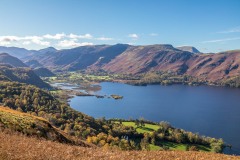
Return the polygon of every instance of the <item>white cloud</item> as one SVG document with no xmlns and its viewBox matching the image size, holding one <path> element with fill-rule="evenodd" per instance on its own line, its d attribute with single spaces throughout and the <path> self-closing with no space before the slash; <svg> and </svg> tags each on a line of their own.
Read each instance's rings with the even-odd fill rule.
<svg viewBox="0 0 240 160">
<path fill-rule="evenodd" d="M 203 43 L 212 43 L 223 42 L 227 41 L 240 40 L 240 37 L 234 37 L 236 38 L 231 38 L 219 39 L 206 41 L 200 42 Z"/>
<path fill-rule="evenodd" d="M 47 34 L 42 37 L 48 39 L 53 39 L 58 40 L 64 38 L 66 35 L 63 33 L 58 33 L 54 35 Z"/>
<path fill-rule="evenodd" d="M 149 34 L 149 36 L 158 36 L 158 34 L 156 33 L 153 33 Z"/>
<path fill-rule="evenodd" d="M 136 34 L 130 34 L 127 36 L 134 39 L 138 39 L 140 37 Z"/>
<path fill-rule="evenodd" d="M 73 34 L 71 33 L 68 37 L 72 39 L 91 39 L 94 37 L 90 34 L 80 35 Z"/>
<path fill-rule="evenodd" d="M 240 27 L 236 27 L 225 31 L 216 32 L 219 33 L 236 33 L 240 32 Z"/>
<path fill-rule="evenodd" d="M 33 39 L 32 42 L 38 45 L 46 46 L 50 46 L 50 42 L 46 41 L 44 41 L 37 39 Z"/>
<path fill-rule="evenodd" d="M 19 39 L 19 37 L 15 36 L 0 36 L 0 41 L 2 41 L 3 43 L 3 41 L 7 42 L 18 41 Z"/>
<path fill-rule="evenodd" d="M 93 43 L 86 42 L 80 43 L 81 42 L 76 42 L 76 40 L 64 40 L 62 41 L 61 41 L 57 44 L 58 46 L 63 48 L 70 47 L 76 47 L 80 46 L 93 45 Z"/>
<path fill-rule="evenodd" d="M 0 41 L 0 45 L 3 46 L 10 45 L 11 43 L 7 41 Z"/>
<path fill-rule="evenodd" d="M 113 38 L 103 37 L 98 37 L 100 38 L 96 38 L 96 40 L 104 41 L 108 41 L 113 40 Z"/>
<path fill-rule="evenodd" d="M 45 38 L 38 36 L 28 36 L 20 38 L 20 40 L 27 40 L 32 42 L 33 43 L 38 44 L 36 45 L 49 46 L 50 44 L 50 42 L 42 40 Z"/>
<path fill-rule="evenodd" d="M 57 34 L 47 34 L 36 36 L 38 35 L 26 36 L 0 36 L 0 45 L 5 45 L 3 46 L 10 45 L 30 45 L 35 44 L 41 46 L 50 46 L 51 44 L 55 44 L 62 47 L 72 47 L 88 45 L 93 45 L 93 43 L 89 42 L 78 42 L 79 39 L 84 39 L 102 41 L 108 41 L 115 40 L 112 38 L 103 36 L 101 37 L 96 38 L 94 37 L 90 34 L 89 33 L 80 35 L 71 33 L 72 34 L 59 33 L 55 33 Z M 134 34 L 133 34 L 131 35 L 130 35 L 133 39 L 134 40 L 138 38 L 138 35 Z"/>
<path fill-rule="evenodd" d="M 16 42 L 20 40 L 21 40 L 21 38 L 16 36 L 0 36 L 0 45 L 4 46 L 9 45 L 14 42 Z"/>
<path fill-rule="evenodd" d="M 135 43 L 133 42 L 129 42 L 125 44 L 131 45 L 135 45 Z"/>
<path fill-rule="evenodd" d="M 28 45 L 32 43 L 29 41 L 25 41 L 21 44 L 26 45 Z"/>
</svg>

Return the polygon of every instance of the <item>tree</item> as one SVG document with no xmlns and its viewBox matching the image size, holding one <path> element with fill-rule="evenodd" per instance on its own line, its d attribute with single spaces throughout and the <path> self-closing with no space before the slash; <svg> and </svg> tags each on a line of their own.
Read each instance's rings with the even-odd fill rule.
<svg viewBox="0 0 240 160">
<path fill-rule="evenodd" d="M 145 126 L 144 119 L 142 116 L 140 119 L 140 125 L 141 127 Z"/>
<path fill-rule="evenodd" d="M 164 133 L 165 134 L 168 129 L 172 127 L 171 126 L 170 123 L 165 121 L 162 121 L 159 123 L 162 129 L 162 130 Z"/>
<path fill-rule="evenodd" d="M 135 124 L 137 127 L 138 128 L 140 124 L 139 120 L 137 119 L 135 122 Z"/>
</svg>

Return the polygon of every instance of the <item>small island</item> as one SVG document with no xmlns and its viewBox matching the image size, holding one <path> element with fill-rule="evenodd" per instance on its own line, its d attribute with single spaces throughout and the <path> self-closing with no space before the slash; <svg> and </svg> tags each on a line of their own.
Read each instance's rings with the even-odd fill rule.
<svg viewBox="0 0 240 160">
<path fill-rule="evenodd" d="M 112 94 L 111 97 L 116 100 L 121 99 L 123 99 L 123 96 Z"/>
</svg>

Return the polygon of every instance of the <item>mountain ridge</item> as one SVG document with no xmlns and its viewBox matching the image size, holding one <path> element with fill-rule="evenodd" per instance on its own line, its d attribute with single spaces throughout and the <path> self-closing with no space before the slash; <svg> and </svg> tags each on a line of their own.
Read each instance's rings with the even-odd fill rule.
<svg viewBox="0 0 240 160">
<path fill-rule="evenodd" d="M 160 71 L 167 72 L 175 72 L 182 75 L 185 74 L 196 77 L 200 79 L 215 82 L 234 77 L 239 76 L 240 68 L 239 69 L 240 61 L 240 50 L 227 51 L 213 54 L 200 53 L 195 47 L 187 47 L 188 51 L 182 48 L 176 48 L 169 44 L 142 45 L 136 46 L 124 44 L 117 44 L 115 45 L 102 45 L 82 46 L 71 49 L 59 50 L 51 52 L 36 54 L 24 58 L 25 61 L 34 60 L 38 61 L 42 65 L 52 71 L 66 71 L 89 70 L 95 70 L 93 71 L 103 70 L 110 73 L 119 74 L 135 74 Z"/>
<path fill-rule="evenodd" d="M 0 53 L 0 63 L 5 64 L 9 64 L 13 66 L 14 67 L 27 67 L 27 65 L 22 62 L 22 61 L 15 57 L 10 55 L 7 53 Z"/>
</svg>

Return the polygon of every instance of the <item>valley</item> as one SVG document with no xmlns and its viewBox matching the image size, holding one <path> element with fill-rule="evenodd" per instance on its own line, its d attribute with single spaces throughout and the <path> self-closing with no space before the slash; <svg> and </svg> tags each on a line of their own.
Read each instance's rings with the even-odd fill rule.
<svg viewBox="0 0 240 160">
<path fill-rule="evenodd" d="M 240 160 L 240 19 L 240 0 L 221 0 L 217 1 L 201 0 L 188 1 L 170 0 L 113 0 L 71 0 L 0 0 L 0 160 L 236 160 Z"/>
<path fill-rule="evenodd" d="M 100 46 L 81 48 L 82 52 L 89 52 L 89 49 L 99 49 L 91 54 L 99 54 L 104 55 L 113 51 L 118 51 L 117 55 L 111 57 L 106 61 L 101 62 L 101 68 L 96 68 L 100 65 L 82 67 L 81 70 L 67 69 L 64 67 L 60 70 L 50 66 L 39 59 L 31 59 L 34 55 L 29 56 L 25 64 L 18 59 L 8 54 L 0 54 L 1 59 L 1 82 L 0 103 L 5 106 L 18 111 L 27 113 L 33 116 L 42 117 L 51 125 L 57 129 L 57 135 L 63 135 L 67 139 L 62 142 L 77 145 L 102 147 L 110 149 L 131 150 L 173 150 L 211 152 L 233 154 L 239 154 L 238 145 L 223 134 L 223 131 L 214 132 L 210 129 L 205 130 L 204 126 L 209 126 L 205 123 L 202 123 L 203 127 L 193 129 L 182 116 L 186 114 L 190 117 L 194 116 L 197 123 L 193 126 L 199 126 L 197 116 L 198 112 L 194 113 L 200 106 L 190 108 L 186 100 L 177 98 L 178 94 L 174 95 L 174 100 L 166 98 L 165 100 L 171 102 L 176 101 L 176 104 L 165 102 L 159 95 L 163 96 L 165 91 L 167 97 L 170 88 L 173 97 L 175 88 L 182 90 L 186 89 L 191 86 L 199 86 L 200 90 L 207 86 L 218 86 L 239 87 L 238 77 L 223 78 L 225 81 L 210 81 L 197 76 L 192 76 L 186 73 L 181 73 L 176 70 L 147 70 L 139 72 L 114 72 L 104 69 L 110 63 L 123 54 L 129 46 L 119 44 L 115 46 Z M 39 136 L 39 132 L 34 127 L 30 132 L 23 128 L 19 130 L 17 124 L 10 126 L 5 124 L 12 123 L 3 118 L 2 128 L 11 132 L 19 132 L 25 135 L 35 136 Z M 151 50 L 161 49 L 166 50 L 166 48 L 172 50 L 172 46 L 160 45 L 156 46 L 145 46 Z M 184 107 L 178 102 L 187 104 L 187 108 L 177 112 L 176 107 Z M 47 50 L 47 56 L 59 54 L 57 50 L 52 51 Z M 173 107 L 176 109 L 170 109 L 172 113 L 166 113 L 166 107 Z M 201 53 L 192 53 L 175 49 L 178 52 L 186 52 L 191 55 Z M 40 55 L 46 58 L 46 56 L 43 49 Z M 203 117 L 208 124 L 211 120 L 206 117 Z M 212 110 L 206 110 L 203 112 L 212 114 Z M 76 48 L 76 55 L 79 55 L 78 50 L 80 48 Z M 194 132 L 186 131 L 178 128 L 183 128 Z M 49 139 L 40 134 L 44 138 L 48 140 L 54 140 L 51 138 Z M 212 138 L 201 135 L 202 134 L 217 138 Z M 170 121 L 174 127 L 167 122 L 162 121 Z M 148 54 L 148 50 L 146 50 L 144 54 Z M 229 134 L 232 138 L 235 135 Z M 140 65 L 140 61 L 135 63 Z M 188 95 L 185 91 L 183 95 Z M 210 107 L 210 104 L 204 104 Z M 213 104 L 219 107 L 219 104 Z M 167 126 L 166 130 L 163 126 Z M 196 132 L 200 131 L 200 135 Z M 25 65 L 18 65 L 21 63 Z"/>
</svg>

